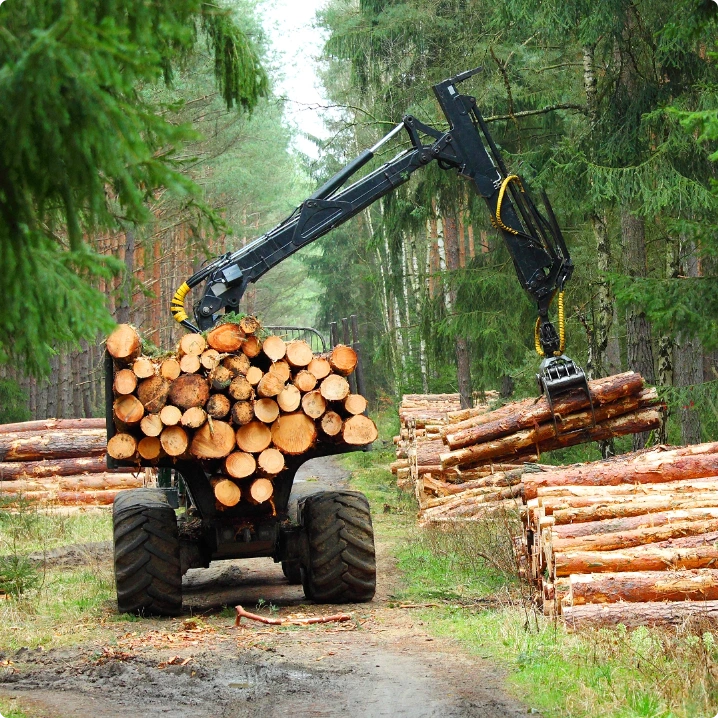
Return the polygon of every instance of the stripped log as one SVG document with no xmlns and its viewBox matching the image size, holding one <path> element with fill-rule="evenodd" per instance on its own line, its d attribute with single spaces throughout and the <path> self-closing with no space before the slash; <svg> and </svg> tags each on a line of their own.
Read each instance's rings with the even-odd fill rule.
<svg viewBox="0 0 718 718">
<path fill-rule="evenodd" d="M 52 492 L 63 491 L 80 491 L 136 488 L 142 486 L 144 481 L 143 476 L 130 473 L 128 469 L 124 469 L 92 474 L 69 475 L 61 477 L 50 477 L 35 479 L 8 481 L 0 481 L 0 494 L 4 497 L 10 495 L 17 495 L 29 492 L 48 491 Z"/>
<path fill-rule="evenodd" d="M 91 457 L 82 457 L 66 459 L 13 462 L 0 462 L 0 481 L 11 481 L 27 479 L 36 479 L 48 477 L 70 476 L 85 473 L 103 473 L 108 471 L 104 454 Z"/>
<path fill-rule="evenodd" d="M 0 424 L 0 434 L 27 432 L 33 432 L 38 433 L 46 431 L 53 431 L 85 429 L 104 429 L 106 425 L 106 419 L 102 418 L 66 419 L 59 419 L 52 418 L 48 419 L 3 424 Z"/>
<path fill-rule="evenodd" d="M 104 429 L 83 429 L 70 431 L 66 430 L 44 431 L 40 433 L 36 433 L 29 431 L 13 433 L 0 434 L 0 461 L 32 461 L 46 459 L 59 459 L 81 457 L 97 456 L 105 453 L 106 433 Z"/>
<path fill-rule="evenodd" d="M 706 622 L 715 623 L 718 619 L 718 601 L 710 600 L 706 601 L 683 601 L 668 603 L 659 602 L 598 604 L 589 604 L 578 606 L 568 606 L 563 609 L 563 618 L 570 629 L 589 627 L 612 626 L 623 625 L 629 628 L 641 626 L 669 626 L 682 625 L 689 621 L 695 621 L 697 627 L 700 631 Z"/>
</svg>

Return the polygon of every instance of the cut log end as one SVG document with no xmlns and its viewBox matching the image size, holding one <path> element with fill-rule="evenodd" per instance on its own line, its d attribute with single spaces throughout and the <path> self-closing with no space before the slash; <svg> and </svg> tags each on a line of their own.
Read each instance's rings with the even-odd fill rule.
<svg viewBox="0 0 718 718">
<path fill-rule="evenodd" d="M 279 407 L 283 412 L 288 413 L 296 411 L 300 406 L 302 397 L 299 389 L 293 385 L 288 385 L 281 391 L 276 400 Z"/>
<path fill-rule="evenodd" d="M 219 352 L 224 353 L 237 351 L 243 346 L 244 340 L 244 334 L 239 326 L 233 323 L 226 323 L 218 326 L 211 330 L 207 336 L 207 342 L 211 348 Z"/>
<path fill-rule="evenodd" d="M 334 347 L 329 357 L 329 361 L 332 368 L 336 373 L 346 377 L 355 370 L 358 358 L 354 349 L 348 346 L 340 344 Z"/>
<path fill-rule="evenodd" d="M 132 435 L 125 433 L 118 433 L 108 441 L 107 452 L 111 457 L 117 460 L 127 460 L 134 457 L 137 449 L 137 441 Z"/>
<path fill-rule="evenodd" d="M 239 503 L 241 496 L 241 490 L 234 482 L 228 479 L 219 479 L 214 482 L 213 488 L 215 497 L 220 504 L 227 507 L 232 507 Z"/>
<path fill-rule="evenodd" d="M 255 472 L 257 465 L 255 458 L 251 454 L 244 452 L 234 451 L 227 456 L 224 464 L 226 473 L 233 478 L 242 479 L 250 476 Z"/>
<path fill-rule="evenodd" d="M 189 440 L 186 430 L 180 426 L 168 426 L 162 432 L 160 436 L 160 441 L 162 448 L 169 456 L 174 457 L 183 455 L 187 450 L 189 444 Z"/>
<path fill-rule="evenodd" d="M 349 394 L 344 401 L 344 408 L 349 414 L 356 415 L 363 414 L 367 408 L 367 401 L 361 394 Z"/>
<path fill-rule="evenodd" d="M 218 459 L 227 457 L 234 450 L 235 440 L 234 429 L 227 423 L 216 419 L 211 422 L 207 422 L 195 432 L 190 448 L 191 455 L 199 459 Z"/>
<path fill-rule="evenodd" d="M 321 382 L 320 389 L 322 396 L 328 401 L 342 401 L 350 394 L 350 387 L 348 381 L 344 377 L 337 374 L 331 374 Z"/>
<path fill-rule="evenodd" d="M 267 424 L 271 424 L 279 415 L 279 406 L 275 400 L 268 398 L 263 398 L 254 402 L 254 412 L 255 416 L 258 420 Z"/>
<path fill-rule="evenodd" d="M 293 455 L 300 455 L 312 448 L 317 436 L 316 426 L 310 417 L 301 412 L 297 412 L 280 416 L 274 423 L 271 430 L 271 437 L 274 444 L 282 453 Z"/>
<path fill-rule="evenodd" d="M 269 447 L 272 437 L 269 427 L 264 423 L 257 421 L 251 421 L 238 429 L 236 433 L 236 440 L 237 446 L 244 451 L 250 453 L 258 453 Z"/>
<path fill-rule="evenodd" d="M 375 424 L 371 418 L 363 415 L 357 415 L 349 418 L 344 424 L 342 435 L 344 442 L 350 445 L 365 445 L 374 442 L 378 437 L 378 432 Z"/>
<path fill-rule="evenodd" d="M 286 353 L 286 344 L 282 338 L 273 334 L 265 339 L 262 345 L 262 352 L 273 362 L 283 359 Z"/>
<path fill-rule="evenodd" d="M 285 466 L 284 456 L 280 451 L 274 448 L 268 448 L 262 451 L 257 459 L 257 465 L 263 472 L 269 475 L 275 475 L 281 472 Z"/>
<path fill-rule="evenodd" d="M 180 354 L 185 355 L 193 355 L 199 357 L 206 348 L 207 344 L 202 334 L 190 333 L 182 336 L 180 340 L 179 347 Z"/>
<path fill-rule="evenodd" d="M 119 324 L 107 339 L 106 344 L 107 350 L 112 357 L 120 362 L 129 363 L 139 356 L 141 344 L 140 336 L 133 327 L 128 324 Z"/>
<path fill-rule="evenodd" d="M 287 344 L 286 351 L 286 356 L 288 361 L 291 366 L 296 368 L 308 366 L 313 359 L 313 353 L 311 347 L 303 340 L 296 340 Z"/>
<path fill-rule="evenodd" d="M 314 375 L 318 382 L 328 376 L 331 372 L 331 366 L 328 360 L 323 357 L 314 357 L 307 367 L 307 371 Z"/>
<path fill-rule="evenodd" d="M 274 488 L 271 480 L 264 478 L 259 478 L 252 482 L 249 492 L 249 497 L 253 503 L 260 504 L 265 502 L 270 499 L 273 494 Z"/>
<path fill-rule="evenodd" d="M 183 412 L 177 407 L 172 405 L 168 405 L 163 407 L 159 414 L 160 419 L 163 425 L 168 427 L 177 425 L 181 421 Z"/>
<path fill-rule="evenodd" d="M 122 369 L 115 374 L 113 385 L 114 391 L 119 395 L 127 395 L 132 394 L 137 386 L 137 376 L 133 370 L 129 369 Z"/>
</svg>

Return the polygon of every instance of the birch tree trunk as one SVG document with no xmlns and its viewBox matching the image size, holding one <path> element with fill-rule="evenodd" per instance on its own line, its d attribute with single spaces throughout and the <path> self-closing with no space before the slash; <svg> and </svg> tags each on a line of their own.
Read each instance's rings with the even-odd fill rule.
<svg viewBox="0 0 718 718">
<path fill-rule="evenodd" d="M 412 280 L 412 289 L 414 297 L 416 318 L 420 323 L 422 304 L 421 298 L 422 294 L 421 289 L 424 285 L 421 279 L 419 268 L 419 262 L 416 236 L 411 247 L 412 267 L 413 271 L 411 276 Z M 426 343 L 423 332 L 419 325 L 419 341 L 418 345 L 419 355 L 419 363 L 422 380 L 422 390 L 424 394 L 428 394 L 429 390 L 428 381 L 428 372 L 426 352 Z"/>
</svg>

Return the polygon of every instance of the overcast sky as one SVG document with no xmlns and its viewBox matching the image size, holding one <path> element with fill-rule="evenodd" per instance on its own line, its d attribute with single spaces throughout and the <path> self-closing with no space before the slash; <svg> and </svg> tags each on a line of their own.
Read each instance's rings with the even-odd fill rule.
<svg viewBox="0 0 718 718">
<path fill-rule="evenodd" d="M 279 81 L 276 87 L 277 94 L 287 97 L 286 115 L 288 120 L 305 132 L 324 138 L 327 134 L 322 118 L 323 110 L 317 106 L 326 103 L 317 74 L 317 59 L 321 52 L 324 41 L 323 33 L 313 25 L 316 11 L 324 6 L 327 0 L 265 0 L 260 7 L 263 18 L 263 25 L 275 54 L 275 64 L 278 68 Z M 299 150 L 313 157 L 317 156 L 316 146 L 299 136 L 296 144 Z"/>
</svg>

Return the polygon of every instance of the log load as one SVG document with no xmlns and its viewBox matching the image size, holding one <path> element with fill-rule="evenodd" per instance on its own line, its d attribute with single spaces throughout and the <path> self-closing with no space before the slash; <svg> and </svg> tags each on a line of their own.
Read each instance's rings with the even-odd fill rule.
<svg viewBox="0 0 718 718">
<path fill-rule="evenodd" d="M 527 575 L 537 583 L 545 613 L 561 613 L 569 626 L 624 624 L 628 626 L 681 623 L 694 614 L 715 620 L 718 616 L 710 606 L 718 596 L 718 443 L 673 448 L 664 446 L 586 464 L 566 467 L 542 467 L 521 477 L 526 506 L 523 512 L 524 535 L 516 540 Z"/>
<path fill-rule="evenodd" d="M 378 436 L 374 422 L 366 414 L 366 398 L 351 391 L 348 378 L 357 366 L 356 351 L 341 344 L 325 355 L 314 355 L 308 343 L 301 340 L 289 341 L 278 335 L 258 336 L 261 327 L 255 318 L 246 317 L 217 326 L 206 335 L 184 335 L 174 356 L 166 355 L 160 360 L 142 356 L 137 349 L 141 344 L 134 329 L 126 324 L 110 344 L 120 346 L 115 359 L 115 434 L 109 442 L 108 451 L 114 458 L 140 466 L 175 459 L 199 462 L 212 479 L 216 503 L 223 511 L 244 501 L 272 510 L 273 479 L 287 469 L 286 457 L 304 455 L 323 442 L 350 447 L 371 444 Z M 17 437 L 6 434 L 7 445 Z"/>
</svg>

